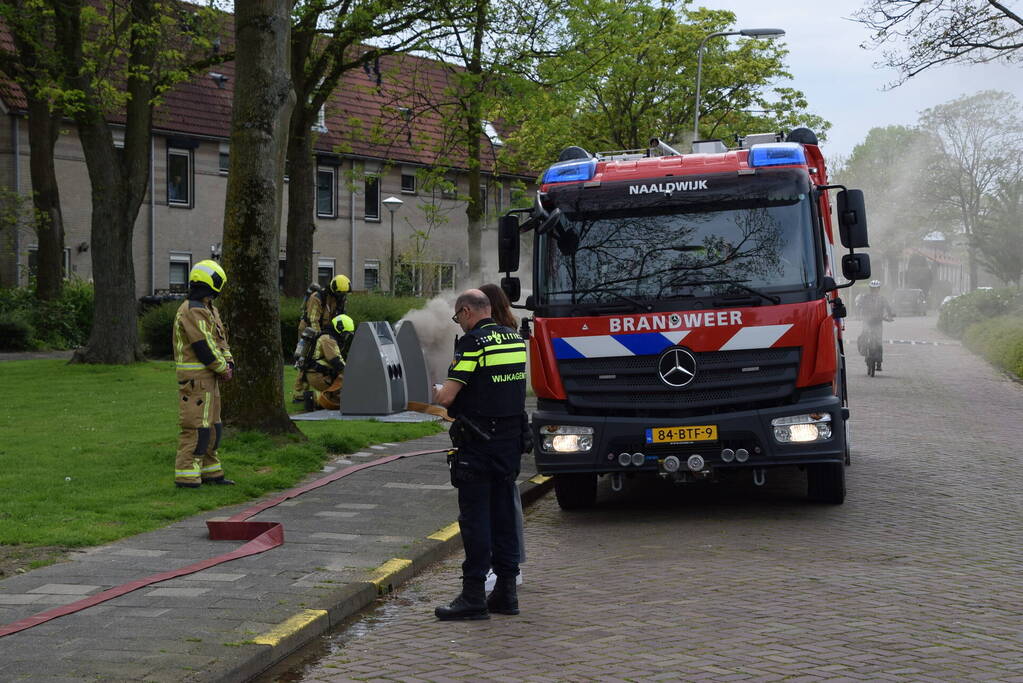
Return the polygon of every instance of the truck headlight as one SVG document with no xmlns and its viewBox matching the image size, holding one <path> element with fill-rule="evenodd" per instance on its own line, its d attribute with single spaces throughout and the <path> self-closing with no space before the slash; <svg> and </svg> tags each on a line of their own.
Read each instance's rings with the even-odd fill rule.
<svg viewBox="0 0 1023 683">
<path fill-rule="evenodd" d="M 593 445 L 593 435 L 594 431 L 592 427 L 555 425 L 545 425 L 540 428 L 542 439 L 542 447 L 544 451 L 560 453 L 581 452 L 589 452 Z"/>
<path fill-rule="evenodd" d="M 776 418 L 771 421 L 776 441 L 783 443 L 807 443 L 826 440 L 830 439 L 832 434 L 831 425 L 831 415 L 827 413 L 814 413 Z"/>
</svg>

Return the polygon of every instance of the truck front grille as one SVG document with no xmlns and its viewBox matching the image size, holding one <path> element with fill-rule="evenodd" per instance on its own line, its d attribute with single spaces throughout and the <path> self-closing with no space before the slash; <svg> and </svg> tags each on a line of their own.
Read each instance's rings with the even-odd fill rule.
<svg viewBox="0 0 1023 683">
<path fill-rule="evenodd" d="M 800 358 L 800 349 L 796 347 L 708 352 L 693 352 L 697 362 L 696 380 L 682 388 L 673 388 L 662 383 L 657 372 L 658 355 L 584 359 L 561 359 L 559 366 L 570 407 L 576 410 L 599 414 L 670 414 L 676 416 L 712 412 L 724 409 L 745 409 L 781 403 L 794 392 Z"/>
</svg>

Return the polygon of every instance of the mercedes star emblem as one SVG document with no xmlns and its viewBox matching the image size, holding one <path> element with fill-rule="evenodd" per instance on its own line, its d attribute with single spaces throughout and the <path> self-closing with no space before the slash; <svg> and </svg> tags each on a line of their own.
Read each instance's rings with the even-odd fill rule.
<svg viewBox="0 0 1023 683">
<path fill-rule="evenodd" d="M 657 368 L 660 379 L 668 386 L 679 388 L 687 385 L 695 379 L 696 373 L 696 360 L 692 353 L 682 347 L 671 347 L 662 353 L 658 360 Z"/>
</svg>

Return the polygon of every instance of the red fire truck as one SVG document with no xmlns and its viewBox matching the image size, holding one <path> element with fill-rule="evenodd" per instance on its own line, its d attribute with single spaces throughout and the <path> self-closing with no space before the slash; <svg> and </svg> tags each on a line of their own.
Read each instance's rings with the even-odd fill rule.
<svg viewBox="0 0 1023 683">
<path fill-rule="evenodd" d="M 610 476 L 612 489 L 621 488 L 623 475 L 651 475 L 686 483 L 745 474 L 761 485 L 772 468 L 795 466 L 806 470 L 809 499 L 834 504 L 843 503 L 848 452 L 845 371 L 841 319 L 846 313 L 837 291 L 870 275 L 869 256 L 853 251 L 868 245 L 862 192 L 830 184 L 816 135 L 804 127 L 787 134 L 746 135 L 733 150 L 716 141 L 696 142 L 692 154 L 682 154 L 654 138 L 649 149 L 595 154 L 571 146 L 544 172 L 534 208 L 510 212 L 499 220 L 499 258 L 503 289 L 517 302 L 521 288 L 518 277 L 520 233 L 533 231 L 532 292 L 524 305 L 534 316 L 523 321 L 523 334 L 530 338 L 531 379 L 538 405 L 531 418 L 539 472 L 553 476 L 560 507 L 581 508 L 595 503 L 598 476 Z M 830 190 L 836 190 L 839 241 L 848 251 L 837 265 Z M 839 269 L 848 283 L 836 283 Z"/>
</svg>

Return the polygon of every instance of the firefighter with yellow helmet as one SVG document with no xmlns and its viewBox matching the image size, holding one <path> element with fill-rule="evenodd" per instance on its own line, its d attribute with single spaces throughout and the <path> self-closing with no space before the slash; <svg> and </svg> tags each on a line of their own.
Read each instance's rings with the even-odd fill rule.
<svg viewBox="0 0 1023 683">
<path fill-rule="evenodd" d="M 172 337 L 179 394 L 178 402 L 180 430 L 175 467 L 175 482 L 178 487 L 197 488 L 204 484 L 230 485 L 235 483 L 226 478 L 216 452 L 222 435 L 220 382 L 232 379 L 234 366 L 225 328 L 213 301 L 222 290 L 227 278 L 223 268 L 213 260 L 204 260 L 197 263 L 189 273 L 189 288 L 187 298 L 178 309 L 175 318 Z"/>
<path fill-rule="evenodd" d="M 333 318 L 327 331 L 320 333 L 316 340 L 309 358 L 305 365 L 304 373 L 310 386 L 319 393 L 317 404 L 324 408 L 338 409 L 340 404 L 340 392 L 345 364 L 343 353 L 356 328 L 353 319 L 347 315 L 341 314 Z"/>
<path fill-rule="evenodd" d="M 315 344 L 316 337 L 322 332 L 328 332 L 331 321 L 338 315 L 345 313 L 347 295 L 351 290 L 351 281 L 346 275 L 336 275 L 324 290 L 315 284 L 311 286 L 303 305 L 303 310 L 298 327 L 298 344 L 295 350 L 294 357 L 297 367 L 306 355 L 308 346 Z M 293 401 L 302 402 L 309 386 L 300 366 L 299 373 L 293 389 Z"/>
</svg>

